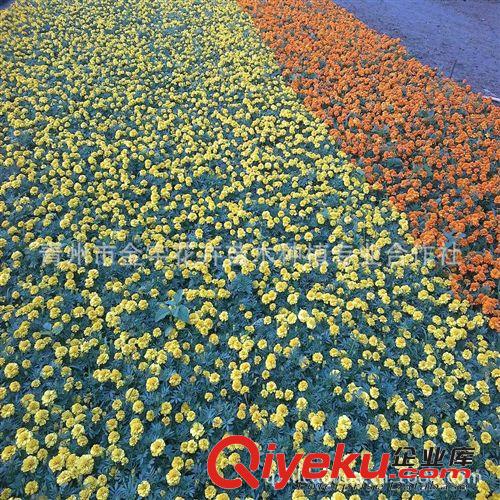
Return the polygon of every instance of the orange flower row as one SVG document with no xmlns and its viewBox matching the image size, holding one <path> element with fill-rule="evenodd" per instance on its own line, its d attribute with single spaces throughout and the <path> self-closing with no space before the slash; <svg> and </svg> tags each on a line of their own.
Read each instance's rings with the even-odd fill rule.
<svg viewBox="0 0 500 500">
<path fill-rule="evenodd" d="M 499 159 L 497 138 L 500 126 L 500 111 L 488 101 L 412 58 L 398 40 L 375 32 L 330 0 L 239 0 L 240 5 L 252 16 L 264 39 L 275 52 L 284 77 L 303 98 L 307 106 L 328 124 L 332 135 L 345 152 L 357 158 L 369 179 L 381 182 L 393 203 L 408 213 L 415 238 L 422 244 L 440 246 L 455 241 L 463 256 L 451 271 L 453 290 L 482 307 L 483 312 L 491 315 L 490 326 L 500 330 L 500 310 L 496 287 L 500 278 L 500 227 L 494 204 L 500 202 L 500 182 L 496 170 Z"/>
</svg>

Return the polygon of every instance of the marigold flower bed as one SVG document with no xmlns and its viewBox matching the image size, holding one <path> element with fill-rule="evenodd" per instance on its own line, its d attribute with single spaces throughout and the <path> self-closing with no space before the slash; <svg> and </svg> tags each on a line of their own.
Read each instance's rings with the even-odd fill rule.
<svg viewBox="0 0 500 500">
<path fill-rule="evenodd" d="M 483 478 L 467 492 L 484 500 L 495 487 L 497 350 L 488 343 L 491 331 L 484 316 L 452 296 L 450 284 L 432 260 L 424 264 L 409 253 L 389 262 L 385 254 L 395 245 L 413 245 L 407 216 L 398 212 L 333 143 L 324 124 L 307 110 L 281 78 L 273 57 L 237 3 L 225 0 L 129 1 L 119 0 L 53 0 L 45 2 L 20 1 L 0 15 L 2 92 L 0 96 L 0 255 L 0 498 L 205 498 L 228 499 L 231 495 L 212 486 L 205 472 L 208 450 L 226 434 L 247 434 L 260 443 L 276 442 L 280 450 L 331 451 L 342 441 L 348 450 L 367 450 L 375 456 L 407 445 L 421 451 L 432 446 L 472 446 L 475 469 Z M 319 498 L 315 486 L 289 484 L 283 498 Z M 350 259 L 322 259 L 320 249 L 327 244 L 332 252 L 344 245 L 353 249 Z M 391 498 L 387 483 L 359 494 L 363 497 Z M 239 455 L 236 449 L 221 458 L 218 466 L 229 474 Z M 345 498 L 342 480 L 333 498 Z M 360 250 L 371 248 L 373 261 Z M 297 250 L 308 259 L 294 259 Z"/>
<path fill-rule="evenodd" d="M 343 150 L 359 161 L 370 181 L 380 181 L 396 206 L 408 213 L 413 235 L 424 245 L 442 247 L 456 240 L 463 257 L 451 270 L 454 290 L 471 301 L 481 305 L 483 312 L 492 316 L 491 326 L 500 331 L 500 312 L 498 299 L 500 220 L 495 207 L 500 201 L 499 152 L 500 110 L 489 102 L 410 57 L 398 41 L 369 29 L 347 11 L 330 0 L 237 0 L 250 14 L 282 66 L 282 75 L 303 98 L 307 107 L 328 124 L 330 132 Z"/>
</svg>

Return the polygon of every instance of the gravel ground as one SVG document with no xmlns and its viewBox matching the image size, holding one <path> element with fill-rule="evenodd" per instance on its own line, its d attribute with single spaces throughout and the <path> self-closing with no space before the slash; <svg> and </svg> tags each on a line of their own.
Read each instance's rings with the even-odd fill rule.
<svg viewBox="0 0 500 500">
<path fill-rule="evenodd" d="M 427 65 L 438 68 L 458 81 L 466 80 L 475 91 L 500 98 L 500 75 L 497 58 L 500 53 L 500 0 L 334 0 L 336 4 L 345 8 L 370 27 L 380 32 L 399 38 L 411 54 Z"/>
</svg>

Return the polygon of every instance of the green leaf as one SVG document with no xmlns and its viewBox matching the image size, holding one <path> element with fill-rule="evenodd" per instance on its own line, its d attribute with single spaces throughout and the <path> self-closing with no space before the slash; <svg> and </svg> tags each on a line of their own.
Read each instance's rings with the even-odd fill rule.
<svg viewBox="0 0 500 500">
<path fill-rule="evenodd" d="M 186 306 L 182 305 L 181 305 L 177 308 L 176 313 L 176 317 L 182 321 L 186 323 L 188 323 L 189 319 L 189 310 Z"/>
<path fill-rule="evenodd" d="M 394 157 L 396 158 L 391 158 L 386 160 L 385 163 L 386 167 L 389 168 L 399 168 L 403 166 L 403 162 L 400 158 Z"/>
<path fill-rule="evenodd" d="M 182 298 L 183 294 L 183 290 L 181 289 L 179 289 L 175 294 L 173 298 L 173 303 L 176 305 L 178 305 L 180 302 Z"/>
<path fill-rule="evenodd" d="M 165 304 L 159 304 L 157 311 L 156 309 L 155 318 L 155 322 L 158 322 L 162 320 L 171 313 L 171 309 Z"/>
</svg>

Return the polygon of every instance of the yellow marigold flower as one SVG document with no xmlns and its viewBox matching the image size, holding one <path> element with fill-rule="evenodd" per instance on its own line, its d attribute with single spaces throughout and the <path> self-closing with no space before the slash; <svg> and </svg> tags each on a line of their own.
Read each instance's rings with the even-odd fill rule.
<svg viewBox="0 0 500 500">
<path fill-rule="evenodd" d="M 6 462 L 12 458 L 16 452 L 16 447 L 13 445 L 8 445 L 2 450 L 1 457 L 2 461 Z"/>
<path fill-rule="evenodd" d="M 27 482 L 24 490 L 27 495 L 33 495 L 37 493 L 39 488 L 38 482 L 34 480 Z"/>
<path fill-rule="evenodd" d="M 367 433 L 368 437 L 370 440 L 374 440 L 378 439 L 379 433 L 378 429 L 375 425 L 371 424 L 370 424 L 367 429 Z"/>
<path fill-rule="evenodd" d="M 463 410 L 460 409 L 455 412 L 455 418 L 456 422 L 460 425 L 465 425 L 465 423 L 467 423 L 469 419 L 469 415 Z"/>
<path fill-rule="evenodd" d="M 143 498 L 148 496 L 150 492 L 151 489 L 150 484 L 148 481 L 144 480 L 137 486 L 137 494 L 141 497 Z"/>
<path fill-rule="evenodd" d="M 160 438 L 157 439 L 151 443 L 150 448 L 150 449 L 152 456 L 156 457 L 161 455 L 166 445 L 164 440 Z"/>
<path fill-rule="evenodd" d="M 448 444 L 452 444 L 456 441 L 457 437 L 455 432 L 453 428 L 449 427 L 447 427 L 443 430 L 442 434 L 442 438 L 444 442 Z"/>
<path fill-rule="evenodd" d="M 4 368 L 4 373 L 7 379 L 8 378 L 14 378 L 19 372 L 19 367 L 17 363 L 8 363 Z"/>
<path fill-rule="evenodd" d="M 21 469 L 23 472 L 27 472 L 34 473 L 38 466 L 39 462 L 39 460 L 34 456 L 29 456 L 24 459 L 22 464 Z"/>
<path fill-rule="evenodd" d="M 174 387 L 179 385 L 181 383 L 182 379 L 182 377 L 178 374 L 176 373 L 172 375 L 171 376 L 169 379 L 169 384 Z"/>
<path fill-rule="evenodd" d="M 205 498 L 210 499 L 214 498 L 217 494 L 217 491 L 215 487 L 211 485 L 210 485 L 206 487 L 204 492 L 205 496 Z"/>
<path fill-rule="evenodd" d="M 492 438 L 491 439 L 491 434 L 485 431 L 486 432 L 482 432 L 480 436 L 481 442 L 485 444 L 489 444 L 491 442 Z"/>
<path fill-rule="evenodd" d="M 200 438 L 204 434 L 205 430 L 203 425 L 201 423 L 195 422 L 191 428 L 190 431 L 191 435 L 196 438 Z"/>
<path fill-rule="evenodd" d="M 156 377 L 151 377 L 147 379 L 146 384 L 146 389 L 148 392 L 152 392 L 159 388 L 159 379 Z"/>
<path fill-rule="evenodd" d="M 181 474 L 178 469 L 173 468 L 167 473 L 166 478 L 167 483 L 171 486 L 175 486 L 179 484 L 181 476 Z"/>
<path fill-rule="evenodd" d="M 296 405 L 297 409 L 298 409 L 301 411 L 305 410 L 307 407 L 308 403 L 306 399 L 302 397 L 301 397 L 297 399 Z"/>
</svg>

